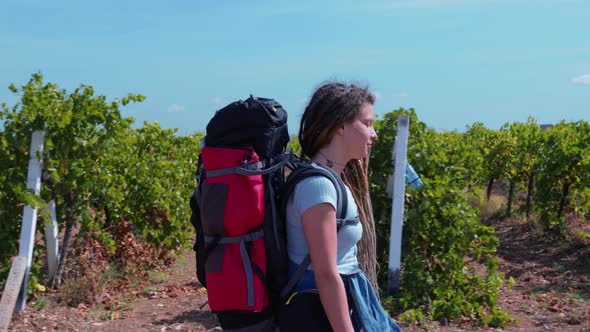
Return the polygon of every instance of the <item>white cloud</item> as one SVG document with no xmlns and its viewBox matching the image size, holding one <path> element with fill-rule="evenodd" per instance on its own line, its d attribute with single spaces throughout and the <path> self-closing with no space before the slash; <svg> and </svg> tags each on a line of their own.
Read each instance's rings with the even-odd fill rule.
<svg viewBox="0 0 590 332">
<path fill-rule="evenodd" d="M 579 84 L 590 85 L 590 74 L 586 74 L 579 76 L 572 79 L 572 82 L 576 84 Z"/>
<path fill-rule="evenodd" d="M 186 110 L 184 106 L 176 104 L 173 104 L 168 107 L 167 112 L 172 113 L 176 113 L 183 112 Z"/>
</svg>

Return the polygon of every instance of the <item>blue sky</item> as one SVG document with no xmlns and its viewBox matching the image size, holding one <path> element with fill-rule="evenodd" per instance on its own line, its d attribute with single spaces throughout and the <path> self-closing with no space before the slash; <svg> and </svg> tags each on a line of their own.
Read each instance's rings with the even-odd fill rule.
<svg viewBox="0 0 590 332">
<path fill-rule="evenodd" d="M 178 128 L 181 135 L 204 129 L 215 110 L 230 102 L 253 94 L 277 99 L 288 110 L 291 135 L 296 133 L 300 116 L 315 86 L 326 80 L 337 79 L 368 84 L 378 97 L 374 110 L 379 114 L 401 107 L 414 107 L 420 119 L 435 129 L 461 130 L 478 120 L 494 130 L 507 122 L 524 121 L 530 115 L 540 123 L 583 120 L 590 121 L 590 0 L 491 0 L 295 1 L 71 1 L 3 0 L 0 6 L 0 101 L 13 105 L 18 99 L 7 90 L 9 83 L 24 84 L 34 72 L 41 71 L 47 80 L 71 91 L 81 83 L 92 85 L 97 93 L 113 98 L 132 92 L 147 95 L 146 102 L 125 107 L 122 114 L 135 117 L 137 123 L 157 121 L 165 128 Z"/>
</svg>

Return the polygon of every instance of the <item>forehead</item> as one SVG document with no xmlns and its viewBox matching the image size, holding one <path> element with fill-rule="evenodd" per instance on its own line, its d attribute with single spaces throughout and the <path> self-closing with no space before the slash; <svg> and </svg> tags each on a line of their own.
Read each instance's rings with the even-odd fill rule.
<svg viewBox="0 0 590 332">
<path fill-rule="evenodd" d="M 360 112 L 358 113 L 356 117 L 357 119 L 366 120 L 372 120 L 374 117 L 374 109 L 373 105 L 369 103 L 365 103 L 361 108 Z"/>
</svg>

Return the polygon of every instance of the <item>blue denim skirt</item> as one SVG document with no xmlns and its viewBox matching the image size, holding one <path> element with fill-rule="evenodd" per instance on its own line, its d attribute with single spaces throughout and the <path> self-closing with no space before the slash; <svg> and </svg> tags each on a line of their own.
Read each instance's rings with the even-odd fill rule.
<svg viewBox="0 0 590 332">
<path fill-rule="evenodd" d="M 341 275 L 346 289 L 352 321 L 355 331 L 372 332 L 384 332 L 388 331 L 397 332 L 401 330 L 391 317 L 384 311 L 371 285 L 363 271 L 349 275 Z M 308 270 L 295 288 L 295 291 L 302 291 L 312 289 L 317 289 L 313 272 Z M 298 265 L 291 262 L 289 268 L 291 275 L 298 266 Z"/>
<path fill-rule="evenodd" d="M 393 320 L 383 309 L 371 285 L 363 271 L 355 274 L 343 277 L 347 291 L 353 303 L 351 305 L 353 309 L 351 317 L 355 331 L 375 332 L 380 331 L 392 331 L 396 332 L 401 330 L 397 324 Z"/>
</svg>

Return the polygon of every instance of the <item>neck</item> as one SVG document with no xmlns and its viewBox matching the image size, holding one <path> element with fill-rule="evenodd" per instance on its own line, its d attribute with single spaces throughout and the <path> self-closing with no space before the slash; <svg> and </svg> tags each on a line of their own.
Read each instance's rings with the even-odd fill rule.
<svg viewBox="0 0 590 332">
<path fill-rule="evenodd" d="M 333 170 L 340 176 L 345 167 L 346 163 L 341 160 L 329 151 L 325 150 L 319 150 L 316 154 L 312 159 L 312 161 L 325 166 Z"/>
</svg>

